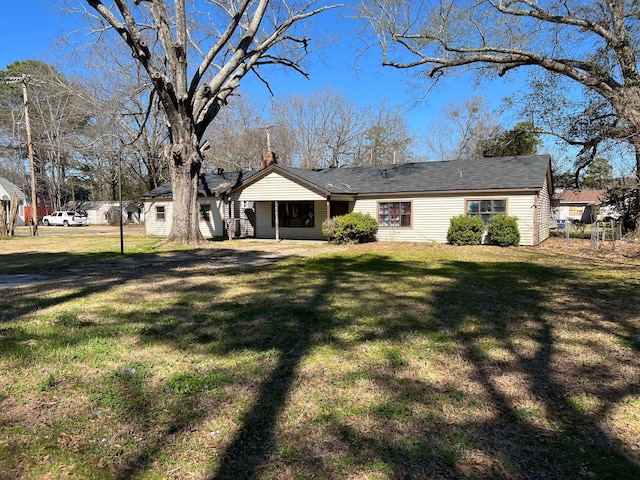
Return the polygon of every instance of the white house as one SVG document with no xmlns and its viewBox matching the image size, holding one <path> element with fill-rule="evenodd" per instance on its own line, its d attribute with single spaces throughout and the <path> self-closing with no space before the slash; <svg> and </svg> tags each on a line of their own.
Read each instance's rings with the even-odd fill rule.
<svg viewBox="0 0 640 480">
<path fill-rule="evenodd" d="M 243 176 L 241 172 L 225 172 L 219 169 L 217 173 L 205 174 L 201 175 L 199 181 L 198 197 L 200 206 L 200 230 L 205 238 L 228 236 L 229 219 L 240 218 L 240 211 L 233 212 L 228 209 L 240 206 L 228 202 L 227 193 L 233 188 L 238 186 Z M 144 206 L 142 214 L 145 220 L 145 230 L 148 235 L 168 236 L 170 230 L 173 211 L 171 184 L 167 183 L 143 195 Z M 244 174 L 245 178 L 250 174 Z"/>
<path fill-rule="evenodd" d="M 87 214 L 87 223 L 90 225 L 108 225 L 113 219 L 115 223 L 119 223 L 117 217 L 120 206 L 120 201 L 88 201 L 84 202 L 68 202 L 64 209 L 79 211 Z M 122 201 L 122 211 L 123 223 L 131 223 L 136 224 L 141 223 L 141 216 L 142 210 L 137 204 L 131 201 Z"/>
<path fill-rule="evenodd" d="M 532 156 L 488 158 L 442 162 L 425 162 L 366 167 L 309 170 L 273 164 L 257 172 L 210 175 L 202 179 L 207 186 L 200 188 L 200 207 L 215 214 L 203 218 L 200 227 L 204 236 L 222 236 L 227 233 L 226 226 L 232 225 L 234 234 L 246 233 L 257 238 L 276 239 L 324 239 L 320 228 L 324 219 L 354 211 L 371 214 L 379 223 L 377 239 L 383 241 L 438 242 L 445 244 L 451 217 L 463 214 L 475 215 L 487 222 L 494 215 L 502 213 L 517 217 L 522 245 L 537 245 L 549 236 L 551 213 L 552 176 L 549 155 Z M 144 195 L 147 234 L 165 235 L 169 232 L 172 205 L 170 185 Z"/>
<path fill-rule="evenodd" d="M 560 189 L 555 192 L 552 198 L 552 214 L 553 218 L 559 221 L 564 221 L 568 220 L 586 223 L 592 223 L 597 220 L 600 213 L 601 206 L 606 198 L 606 191 L 598 189 L 586 189 L 580 190 Z"/>
<path fill-rule="evenodd" d="M 6 214 L 5 217 L 9 221 L 10 205 L 11 197 L 15 191 L 19 201 L 18 208 L 18 215 L 16 223 L 17 226 L 22 226 L 26 225 L 25 208 L 27 201 L 26 195 L 14 184 L 8 180 L 0 176 L 0 208 L 4 209 Z"/>
</svg>

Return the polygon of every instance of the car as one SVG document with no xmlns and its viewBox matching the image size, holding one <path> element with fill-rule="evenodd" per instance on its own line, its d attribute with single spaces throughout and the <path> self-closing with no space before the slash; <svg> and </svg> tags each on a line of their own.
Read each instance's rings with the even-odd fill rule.
<svg viewBox="0 0 640 480">
<path fill-rule="evenodd" d="M 73 211 L 55 211 L 51 214 L 43 217 L 42 222 L 45 226 L 53 225 L 64 226 L 80 226 L 87 225 L 87 215 Z"/>
</svg>

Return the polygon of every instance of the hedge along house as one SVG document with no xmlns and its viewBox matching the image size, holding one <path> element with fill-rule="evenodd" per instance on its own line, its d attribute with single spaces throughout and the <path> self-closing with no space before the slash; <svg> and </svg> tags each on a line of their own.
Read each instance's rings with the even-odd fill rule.
<svg viewBox="0 0 640 480">
<path fill-rule="evenodd" d="M 309 170 L 273 164 L 244 179 L 228 193 L 228 202 L 254 206 L 254 237 L 270 239 L 324 239 L 321 229 L 322 222 L 327 218 L 355 211 L 369 214 L 378 220 L 379 227 L 377 238 L 382 241 L 439 242 L 445 244 L 451 217 L 463 214 L 477 215 L 487 223 L 492 216 L 502 213 L 517 217 L 521 238 L 521 245 L 537 245 L 548 237 L 551 217 L 551 196 L 553 189 L 550 157 L 546 155 L 533 156 L 489 158 L 440 162 L 412 163 L 367 167 Z M 229 207 L 228 212 L 239 211 Z"/>
<path fill-rule="evenodd" d="M 243 175 L 239 172 L 224 172 L 221 168 L 215 173 L 204 174 L 199 177 L 198 192 L 198 201 L 200 205 L 200 220 L 199 224 L 200 230 L 204 237 L 221 237 L 229 234 L 228 226 L 230 218 L 241 218 L 241 212 L 228 210 L 239 205 L 228 202 L 226 195 L 232 188 L 239 185 Z M 167 183 L 141 196 L 144 203 L 143 211 L 146 234 L 150 235 L 167 236 L 170 231 L 173 213 L 173 206 L 171 184 Z M 253 233 L 249 228 L 248 231 L 236 233 L 249 235 Z"/>
</svg>

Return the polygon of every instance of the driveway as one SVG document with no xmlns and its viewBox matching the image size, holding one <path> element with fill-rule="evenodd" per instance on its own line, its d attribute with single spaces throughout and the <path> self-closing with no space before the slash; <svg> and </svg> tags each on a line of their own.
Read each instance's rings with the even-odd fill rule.
<svg viewBox="0 0 640 480">
<path fill-rule="evenodd" d="M 84 234 L 118 234 L 120 226 L 100 225 L 78 226 L 69 227 L 46 226 L 40 225 L 38 228 L 38 235 Z M 133 226 L 127 225 L 122 228 L 126 234 L 138 229 L 142 234 L 144 231 L 144 227 L 140 226 Z"/>
<path fill-rule="evenodd" d="M 10 275 L 0 275 L 0 290 L 41 283 L 45 283 L 50 281 L 53 279 L 51 277 L 46 275 L 32 274 L 14 274 Z"/>
</svg>

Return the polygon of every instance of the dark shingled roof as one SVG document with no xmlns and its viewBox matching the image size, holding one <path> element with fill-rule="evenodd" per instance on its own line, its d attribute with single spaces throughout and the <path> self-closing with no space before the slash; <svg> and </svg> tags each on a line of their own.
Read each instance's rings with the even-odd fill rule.
<svg viewBox="0 0 640 480">
<path fill-rule="evenodd" d="M 383 194 L 427 192 L 542 189 L 550 162 L 549 154 L 532 156 L 487 158 L 438 162 L 411 163 L 380 166 L 311 170 L 276 165 L 273 170 L 279 169 L 314 185 L 330 194 Z"/>
<path fill-rule="evenodd" d="M 242 172 L 222 172 L 221 174 L 211 173 L 200 175 L 198 186 L 198 196 L 210 197 L 219 196 L 226 192 L 239 185 L 242 176 Z M 172 190 L 171 183 L 169 182 L 149 192 L 142 195 L 142 198 L 172 198 Z"/>
<path fill-rule="evenodd" d="M 440 192 L 455 191 L 524 190 L 538 190 L 543 188 L 550 162 L 550 155 L 485 158 L 480 159 L 397 164 L 378 166 L 311 170 L 274 164 L 261 171 L 242 172 L 227 172 L 202 175 L 199 184 L 199 196 L 219 196 L 223 193 L 242 186 L 254 178 L 257 182 L 262 176 L 272 172 L 280 173 L 290 178 L 297 179 L 329 195 L 363 195 Z M 171 185 L 168 183 L 144 195 L 143 198 L 155 198 L 172 197 Z"/>
</svg>

